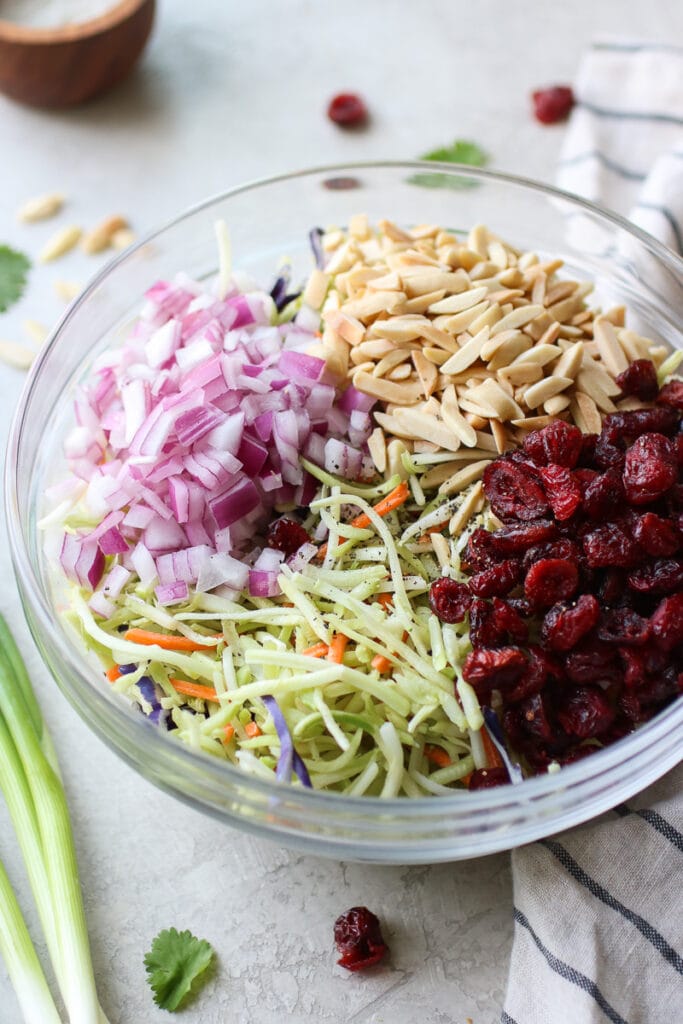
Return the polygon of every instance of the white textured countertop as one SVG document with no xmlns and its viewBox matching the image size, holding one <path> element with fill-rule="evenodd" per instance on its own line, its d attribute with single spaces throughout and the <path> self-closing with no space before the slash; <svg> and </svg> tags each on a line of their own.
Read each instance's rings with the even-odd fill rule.
<svg viewBox="0 0 683 1024">
<path fill-rule="evenodd" d="M 141 233 L 186 206 L 249 178 L 335 161 L 411 157 L 458 137 L 475 139 L 491 154 L 493 167 L 551 181 L 562 128 L 543 128 L 530 117 L 529 93 L 535 86 L 572 81 L 581 51 L 594 35 L 609 33 L 664 40 L 683 37 L 683 10 L 676 0 L 576 0 L 572 5 L 542 5 L 536 0 L 465 2 L 458 0 L 347 0 L 343 5 L 317 0 L 250 0 L 246 5 L 219 0 L 161 0 L 157 28 L 143 64 L 119 90 L 79 111 L 49 114 L 18 107 L 0 98 L 0 239 L 36 254 L 56 222 L 20 227 L 13 216 L 20 202 L 37 192 L 64 190 L 70 202 L 59 222 L 90 225 L 110 213 L 125 213 Z M 141 960 L 153 937 L 163 927 L 189 928 L 214 944 L 219 967 L 198 1001 L 178 1018 L 186 1024 L 277 1024 L 291 1022 L 426 1024 L 492 1024 L 499 1020 L 512 933 L 510 872 L 507 855 L 451 865 L 405 868 L 344 864 L 303 856 L 229 830 L 150 787 L 88 732 L 40 663 L 24 625 L 3 533 L 0 549 L 1 606 L 22 646 L 60 756 L 74 825 L 101 1001 L 112 1024 L 144 1024 L 171 1019 L 153 1006 Z M 386 964 L 363 977 L 336 967 L 331 928 L 340 911 L 365 903 L 381 917 L 392 954 Z M 49 325 L 63 309 L 51 286 L 56 278 L 84 281 L 103 261 L 74 255 L 34 273 L 25 300 L 0 320 L 0 337 L 25 341 L 20 323 L 27 316 Z M 359 91 L 370 105 L 372 124 L 364 133 L 342 133 L 323 116 L 329 96 L 343 90 Z M 0 852 L 26 909 L 30 906 L 28 887 L 4 810 L 0 806 Z M 21 373 L 0 365 L 0 444 L 4 441 L 22 382 Z M 0 1024 L 20 1024 L 12 989 L 0 964 Z"/>
</svg>

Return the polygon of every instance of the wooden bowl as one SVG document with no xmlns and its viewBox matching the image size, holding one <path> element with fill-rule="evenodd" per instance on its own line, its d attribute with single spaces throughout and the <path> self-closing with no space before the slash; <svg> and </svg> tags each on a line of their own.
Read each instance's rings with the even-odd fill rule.
<svg viewBox="0 0 683 1024">
<path fill-rule="evenodd" d="M 127 75 L 142 52 L 151 31 L 155 12 L 155 0 L 112 0 L 112 7 L 102 15 L 88 21 L 57 28 L 33 28 L 0 19 L 0 90 L 13 99 L 34 106 L 58 108 L 79 104 L 114 86 Z"/>
</svg>

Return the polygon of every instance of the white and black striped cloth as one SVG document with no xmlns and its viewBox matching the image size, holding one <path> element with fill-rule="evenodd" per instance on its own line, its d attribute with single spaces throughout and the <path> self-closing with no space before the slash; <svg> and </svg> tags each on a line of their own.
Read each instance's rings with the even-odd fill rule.
<svg viewBox="0 0 683 1024">
<path fill-rule="evenodd" d="M 513 852 L 514 909 L 515 933 L 502 1024 L 683 1024 L 683 765 L 637 797 L 590 824 Z M 558 185 L 619 211 L 683 255 L 683 48 L 662 44 L 597 41 L 583 58 L 575 90 L 578 101 L 570 119 L 560 162 Z"/>
</svg>

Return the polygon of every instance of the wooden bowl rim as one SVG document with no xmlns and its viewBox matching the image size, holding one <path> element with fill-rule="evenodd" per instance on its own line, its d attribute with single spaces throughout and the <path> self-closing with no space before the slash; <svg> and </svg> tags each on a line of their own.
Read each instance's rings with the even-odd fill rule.
<svg viewBox="0 0 683 1024">
<path fill-rule="evenodd" d="M 27 44 L 46 45 L 76 42 L 98 35 L 103 34 L 116 27 L 145 6 L 154 4 L 155 0 L 120 0 L 98 17 L 85 21 L 54 28 L 40 28 L 20 25 L 14 22 L 0 18 L 0 42 L 11 44 Z"/>
</svg>

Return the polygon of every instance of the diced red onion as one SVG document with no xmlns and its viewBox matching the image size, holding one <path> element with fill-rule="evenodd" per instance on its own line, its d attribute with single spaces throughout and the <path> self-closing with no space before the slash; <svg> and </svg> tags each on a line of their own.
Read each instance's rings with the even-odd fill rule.
<svg viewBox="0 0 683 1024">
<path fill-rule="evenodd" d="M 276 597 L 281 593 L 278 581 L 278 573 L 252 569 L 249 572 L 249 592 L 251 596 L 258 597 Z"/>
<path fill-rule="evenodd" d="M 339 409 L 350 414 L 353 410 L 359 410 L 363 412 L 370 412 L 376 402 L 375 398 L 360 391 L 351 385 L 343 392 L 337 403 Z"/>
<path fill-rule="evenodd" d="M 151 585 L 157 579 L 157 572 L 154 560 L 150 552 L 142 542 L 139 542 L 130 554 L 131 563 L 144 587 Z"/>
<path fill-rule="evenodd" d="M 88 603 L 89 608 L 96 614 L 105 619 L 109 619 L 115 614 L 116 610 L 115 604 L 107 598 L 102 590 L 93 593 Z"/>
<path fill-rule="evenodd" d="M 320 381 L 326 369 L 326 364 L 324 360 L 295 351 L 284 349 L 281 354 L 278 363 L 279 369 L 285 374 L 295 379 L 303 378 L 316 382 Z"/>
<path fill-rule="evenodd" d="M 104 555 L 112 555 L 128 552 L 129 545 L 117 527 L 112 527 L 100 536 L 99 541 L 99 545 L 101 550 Z"/>
<path fill-rule="evenodd" d="M 258 492 L 253 482 L 245 477 L 237 480 L 234 484 L 221 494 L 210 500 L 208 504 L 217 526 L 220 529 L 232 525 L 259 506 L 260 500 Z"/>
<path fill-rule="evenodd" d="M 102 582 L 102 591 L 105 596 L 112 598 L 116 598 L 121 592 L 123 588 L 131 577 L 132 573 L 122 565 L 118 564 L 113 566 Z"/>
<path fill-rule="evenodd" d="M 217 586 L 226 585 L 238 592 L 246 587 L 249 577 L 249 571 L 248 567 L 236 559 L 225 553 L 215 553 L 203 565 L 197 578 L 197 589 L 200 593 L 214 590 Z"/>
<path fill-rule="evenodd" d="M 189 591 L 188 584 L 182 580 L 167 584 L 161 584 L 155 588 L 155 594 L 160 604 L 166 606 L 183 602 L 187 600 L 189 596 Z"/>
<path fill-rule="evenodd" d="M 295 552 L 287 560 L 288 567 L 294 572 L 299 572 L 309 564 L 316 555 L 318 551 L 317 545 L 306 542 Z"/>
</svg>

